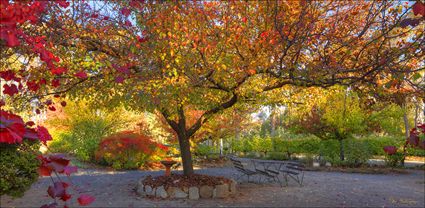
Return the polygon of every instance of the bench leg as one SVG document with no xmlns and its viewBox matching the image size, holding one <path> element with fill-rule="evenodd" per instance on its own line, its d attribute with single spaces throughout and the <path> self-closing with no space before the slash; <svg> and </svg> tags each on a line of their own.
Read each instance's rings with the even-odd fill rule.
<svg viewBox="0 0 425 208">
<path fill-rule="evenodd" d="M 303 186 L 304 172 L 302 172 L 301 181 L 300 186 Z"/>
</svg>

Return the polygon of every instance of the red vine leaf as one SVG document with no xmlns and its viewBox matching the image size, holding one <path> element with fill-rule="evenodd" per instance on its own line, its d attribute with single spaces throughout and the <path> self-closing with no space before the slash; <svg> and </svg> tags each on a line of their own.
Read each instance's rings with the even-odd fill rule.
<svg viewBox="0 0 425 208">
<path fill-rule="evenodd" d="M 49 196 L 51 196 L 52 198 L 61 197 L 59 198 L 63 197 L 66 193 L 66 189 L 68 186 L 68 184 L 63 182 L 55 182 L 53 186 L 49 186 L 48 191 L 47 191 Z"/>
<path fill-rule="evenodd" d="M 7 112 L 2 110 L 0 110 L 0 143 L 9 143 L 9 144 L 22 142 L 23 137 L 25 134 L 25 125 L 21 117 L 18 116 Z"/>
<path fill-rule="evenodd" d="M 95 202 L 95 198 L 93 196 L 85 194 L 81 194 L 79 198 L 77 199 L 79 204 L 82 206 L 85 206 L 91 204 L 94 200 Z"/>
<path fill-rule="evenodd" d="M 47 143 L 45 142 L 52 140 L 52 138 L 48 131 L 45 127 L 41 126 L 37 126 L 37 134 L 39 138 L 39 140 L 45 144 Z"/>
</svg>

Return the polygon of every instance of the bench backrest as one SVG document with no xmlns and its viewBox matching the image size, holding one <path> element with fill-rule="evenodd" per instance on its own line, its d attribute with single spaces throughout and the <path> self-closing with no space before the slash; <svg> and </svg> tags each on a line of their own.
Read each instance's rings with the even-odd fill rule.
<svg viewBox="0 0 425 208">
<path fill-rule="evenodd" d="M 297 162 L 286 162 L 285 167 L 289 169 L 300 171 L 303 171 L 305 168 L 306 167 L 302 164 Z"/>
</svg>

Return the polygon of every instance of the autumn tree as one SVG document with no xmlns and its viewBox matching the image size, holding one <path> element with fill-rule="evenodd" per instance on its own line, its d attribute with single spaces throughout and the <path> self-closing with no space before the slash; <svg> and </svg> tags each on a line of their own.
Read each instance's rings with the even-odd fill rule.
<svg viewBox="0 0 425 208">
<path fill-rule="evenodd" d="M 348 89 L 332 88 L 327 93 L 322 102 L 317 104 L 311 108 L 310 112 L 305 113 L 299 123 L 303 131 L 313 134 L 322 139 L 334 139 L 339 141 L 340 149 L 340 160 L 344 161 L 345 158 L 343 140 L 350 138 L 355 134 L 363 133 L 366 128 L 366 120 L 367 116 L 360 105 L 358 96 L 352 91 Z"/>
<path fill-rule="evenodd" d="M 193 173 L 189 140 L 213 115 L 238 103 L 257 98 L 265 91 L 278 90 L 288 85 L 304 87 L 309 86 L 328 87 L 336 84 L 345 85 L 361 85 L 372 81 L 377 77 L 386 76 L 396 71 L 405 74 L 420 70 L 422 66 L 418 63 L 423 57 L 423 9 L 423 3 L 359 1 L 355 3 L 343 1 L 267 1 L 263 2 L 245 1 L 218 2 L 214 1 L 162 2 L 143 2 L 133 1 L 122 1 L 95 2 L 73 1 L 68 8 L 49 7 L 40 25 L 18 25 L 22 30 L 40 38 L 32 40 L 36 45 L 26 44 L 24 35 L 2 36 L 3 44 L 15 43 L 20 40 L 21 44 L 14 44 L 14 48 L 2 51 L 2 78 L 6 80 L 18 79 L 21 84 L 7 83 L 2 92 L 9 95 L 20 94 L 12 100 L 21 106 L 29 101 L 38 102 L 40 106 L 50 107 L 52 103 L 45 100 L 52 95 L 65 94 L 72 99 L 88 98 L 112 107 L 123 101 L 128 108 L 139 110 L 159 111 L 177 135 L 185 174 Z M 187 113 L 194 110 L 201 112 L 192 124 L 188 124 Z M 410 68 L 396 68 L 392 66 L 406 62 L 411 63 Z"/>
</svg>

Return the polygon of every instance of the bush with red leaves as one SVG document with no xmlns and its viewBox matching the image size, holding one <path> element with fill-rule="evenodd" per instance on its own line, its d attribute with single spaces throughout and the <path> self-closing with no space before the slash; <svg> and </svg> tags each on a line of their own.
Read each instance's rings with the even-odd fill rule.
<svg viewBox="0 0 425 208">
<path fill-rule="evenodd" d="M 95 154 L 95 157 L 98 163 L 109 165 L 116 169 L 136 169 L 143 165 L 147 162 L 158 161 L 162 159 L 168 149 L 167 147 L 154 141 L 149 137 L 129 131 L 125 131 L 110 136 L 103 139 L 99 145 L 98 149 Z"/>
<path fill-rule="evenodd" d="M 417 128 L 410 129 L 410 135 L 407 141 L 407 144 L 412 147 L 425 150 L 425 124 L 421 124 L 417 125 Z"/>
<path fill-rule="evenodd" d="M 398 151 L 397 147 L 393 146 L 386 146 L 383 148 L 385 153 L 386 153 L 386 159 L 385 157 L 386 164 L 392 167 L 398 166 L 399 165 L 404 161 L 406 154 L 406 152 L 408 148 L 425 150 L 425 124 L 420 124 L 416 126 L 418 127 L 417 128 L 413 128 L 410 130 L 410 134 L 408 138 L 406 138 L 406 141 L 404 146 L 403 147 L 403 151 Z"/>
</svg>

